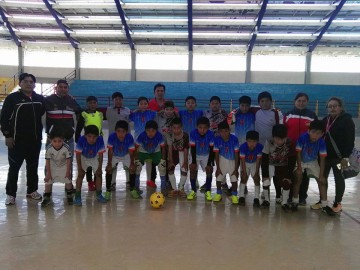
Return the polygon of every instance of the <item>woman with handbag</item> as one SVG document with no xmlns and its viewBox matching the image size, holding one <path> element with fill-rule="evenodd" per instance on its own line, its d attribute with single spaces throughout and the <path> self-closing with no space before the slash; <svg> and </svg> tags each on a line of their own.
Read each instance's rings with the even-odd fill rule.
<svg viewBox="0 0 360 270">
<path fill-rule="evenodd" d="M 327 148 L 327 158 L 326 158 L 324 175 L 327 180 L 330 170 L 333 170 L 335 181 L 335 198 L 332 210 L 336 213 L 342 212 L 342 204 L 341 204 L 345 189 L 345 179 L 342 170 L 346 169 L 349 165 L 349 157 L 352 153 L 354 147 L 355 135 L 355 126 L 350 114 L 346 113 L 343 106 L 343 101 L 339 98 L 335 97 L 331 97 L 327 103 L 328 116 L 321 120 L 325 123 L 326 127 L 325 139 Z"/>
</svg>

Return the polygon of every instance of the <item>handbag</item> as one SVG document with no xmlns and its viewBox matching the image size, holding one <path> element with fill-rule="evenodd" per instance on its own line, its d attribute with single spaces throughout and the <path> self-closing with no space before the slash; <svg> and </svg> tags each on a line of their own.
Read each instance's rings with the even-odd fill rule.
<svg viewBox="0 0 360 270">
<path fill-rule="evenodd" d="M 360 171 L 360 152 L 354 147 L 352 152 L 350 156 L 349 157 L 349 167 L 346 168 L 341 170 L 342 172 L 342 174 L 345 179 L 354 177 L 358 175 Z M 331 141 L 333 147 L 336 153 L 341 160 L 342 158 L 342 156 L 335 142 L 330 133 L 329 131 L 328 134 Z"/>
</svg>

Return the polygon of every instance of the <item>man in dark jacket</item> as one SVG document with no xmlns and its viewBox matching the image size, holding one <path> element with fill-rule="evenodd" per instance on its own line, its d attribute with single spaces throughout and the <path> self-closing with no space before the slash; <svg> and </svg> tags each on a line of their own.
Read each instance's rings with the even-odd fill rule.
<svg viewBox="0 0 360 270">
<path fill-rule="evenodd" d="M 4 101 L 0 120 L 1 126 L 1 130 L 5 137 L 6 146 L 8 147 L 8 156 L 9 168 L 6 187 L 6 191 L 7 197 L 5 203 L 7 205 L 14 205 L 17 191 L 18 174 L 24 160 L 26 161 L 27 181 L 27 197 L 36 200 L 41 200 L 42 196 L 37 192 L 38 186 L 38 164 L 41 147 L 42 133 L 42 125 L 41 118 L 45 111 L 43 96 L 34 92 L 36 80 L 33 74 L 24 73 L 19 76 L 19 82 L 20 90 L 7 96 Z"/>
</svg>

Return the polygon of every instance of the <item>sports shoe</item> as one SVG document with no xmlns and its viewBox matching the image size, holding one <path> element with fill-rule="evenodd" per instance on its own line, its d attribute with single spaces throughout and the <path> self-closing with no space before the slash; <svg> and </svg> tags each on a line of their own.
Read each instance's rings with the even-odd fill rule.
<svg viewBox="0 0 360 270">
<path fill-rule="evenodd" d="M 291 208 L 288 204 L 284 204 L 281 206 L 282 208 L 285 212 L 289 212 L 291 209 Z"/>
<path fill-rule="evenodd" d="M 245 186 L 244 193 L 245 195 L 248 194 L 248 190 L 247 186 Z"/>
<path fill-rule="evenodd" d="M 51 204 L 52 202 L 51 197 L 49 196 L 44 196 L 43 201 L 41 203 L 41 207 L 45 207 Z"/>
<path fill-rule="evenodd" d="M 74 204 L 74 205 L 78 206 L 82 206 L 82 203 L 80 195 L 79 197 L 75 197 Z"/>
<path fill-rule="evenodd" d="M 331 208 L 334 213 L 340 213 L 342 211 L 342 207 L 341 203 L 337 202 L 334 202 L 333 207 Z"/>
<path fill-rule="evenodd" d="M 73 195 L 74 194 L 70 193 L 68 194 L 67 195 L 67 201 L 68 205 L 73 205 L 74 199 L 73 200 Z"/>
<path fill-rule="evenodd" d="M 197 196 L 196 192 L 195 191 L 191 191 L 187 196 L 187 200 L 192 200 L 196 198 Z"/>
<path fill-rule="evenodd" d="M 260 208 L 265 209 L 269 208 L 270 204 L 268 201 L 264 200 L 260 206 Z"/>
<path fill-rule="evenodd" d="M 187 196 L 187 195 L 183 189 L 179 190 L 179 191 L 178 195 L 179 193 L 179 197 L 184 198 L 188 197 Z"/>
<path fill-rule="evenodd" d="M 136 189 L 132 189 L 134 190 L 130 191 L 131 197 L 135 199 L 141 198 L 140 197 L 140 195 Z"/>
<path fill-rule="evenodd" d="M 328 206 L 320 208 L 322 209 L 322 213 L 323 212 L 330 216 L 335 216 L 336 213 Z"/>
<path fill-rule="evenodd" d="M 135 188 L 140 195 L 143 194 L 143 190 L 139 189 L 140 188 Z"/>
<path fill-rule="evenodd" d="M 15 197 L 10 195 L 7 195 L 5 202 L 5 205 L 15 205 Z"/>
<path fill-rule="evenodd" d="M 178 191 L 176 190 L 170 190 L 167 195 L 169 198 L 172 198 L 177 196 L 178 195 Z"/>
<path fill-rule="evenodd" d="M 238 201 L 240 206 L 245 206 L 246 205 L 245 200 L 245 198 L 243 197 L 239 197 L 239 200 Z M 254 201 L 255 203 L 255 198 Z"/>
<path fill-rule="evenodd" d="M 217 193 L 213 196 L 213 199 L 212 197 L 213 202 L 220 202 L 222 199 L 222 195 Z"/>
<path fill-rule="evenodd" d="M 36 191 L 35 191 L 31 193 L 26 195 L 26 197 L 34 200 L 40 200 L 42 199 L 42 195 Z"/>
<path fill-rule="evenodd" d="M 306 199 L 300 199 L 299 201 L 299 205 L 302 206 L 306 206 L 307 204 L 307 203 Z"/>
<path fill-rule="evenodd" d="M 205 191 L 206 189 L 206 183 L 204 184 L 200 187 L 200 191 Z"/>
<path fill-rule="evenodd" d="M 212 201 L 213 199 L 210 191 L 207 191 L 205 194 L 205 199 L 208 201 Z"/>
<path fill-rule="evenodd" d="M 278 198 L 276 198 L 276 204 L 281 205 L 282 203 L 282 198 L 280 197 Z"/>
<path fill-rule="evenodd" d="M 294 212 L 298 211 L 298 205 L 300 204 L 296 203 L 292 203 L 291 206 L 291 210 Z"/>
<path fill-rule="evenodd" d="M 112 183 L 111 186 L 110 190 L 111 188 L 111 191 L 116 191 L 116 183 Z"/>
<path fill-rule="evenodd" d="M 322 209 L 322 206 L 321 201 L 318 201 L 318 202 L 312 205 L 310 205 L 310 208 L 314 210 L 318 210 Z"/>
<path fill-rule="evenodd" d="M 154 181 L 150 180 L 146 180 L 148 181 L 146 183 L 148 187 L 157 188 L 157 186 Z"/>
<path fill-rule="evenodd" d="M 239 204 L 239 200 L 237 196 L 236 195 L 232 195 L 231 198 L 232 204 Z"/>
<path fill-rule="evenodd" d="M 97 201 L 101 203 L 106 203 L 107 201 L 102 194 L 98 194 L 96 197 Z"/>
<path fill-rule="evenodd" d="M 94 181 L 89 181 L 88 184 L 88 190 L 91 191 L 95 191 L 96 189 Z"/>
<path fill-rule="evenodd" d="M 256 207 L 260 207 L 260 202 L 258 198 L 255 198 L 253 202 L 253 206 Z"/>
<path fill-rule="evenodd" d="M 110 201 L 111 197 L 111 192 L 107 191 L 106 191 L 104 195 L 105 199 L 108 201 Z"/>
</svg>

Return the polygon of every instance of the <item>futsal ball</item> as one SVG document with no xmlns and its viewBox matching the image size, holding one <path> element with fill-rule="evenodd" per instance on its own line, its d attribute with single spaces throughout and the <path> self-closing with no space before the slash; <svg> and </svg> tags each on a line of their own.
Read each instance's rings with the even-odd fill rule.
<svg viewBox="0 0 360 270">
<path fill-rule="evenodd" d="M 160 192 L 157 192 L 153 193 L 150 197 L 150 203 L 153 208 L 160 208 L 164 205 L 165 201 L 165 199 L 164 195 Z"/>
</svg>

